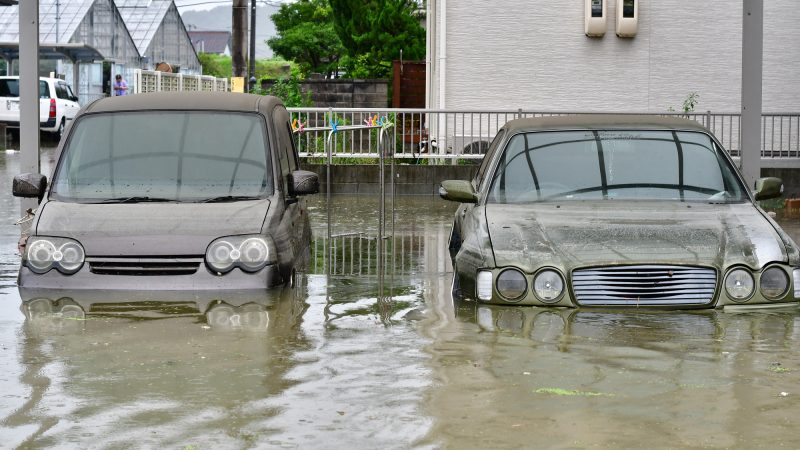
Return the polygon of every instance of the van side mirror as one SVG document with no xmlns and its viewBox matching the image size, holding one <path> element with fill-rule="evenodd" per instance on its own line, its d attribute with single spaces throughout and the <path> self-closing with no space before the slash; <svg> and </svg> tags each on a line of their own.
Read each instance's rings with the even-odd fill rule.
<svg viewBox="0 0 800 450">
<path fill-rule="evenodd" d="M 471 182 L 463 180 L 447 180 L 442 182 L 439 192 L 440 197 L 447 200 L 463 203 L 477 203 L 478 199 Z"/>
<path fill-rule="evenodd" d="M 12 187 L 12 193 L 14 197 L 33 198 L 37 198 L 40 202 L 44 195 L 47 185 L 47 179 L 45 175 L 36 173 L 24 173 L 14 177 Z"/>
<path fill-rule="evenodd" d="M 757 179 L 755 185 L 754 197 L 757 201 L 770 199 L 780 197 L 783 192 L 783 184 L 781 178 L 769 177 Z"/>
<path fill-rule="evenodd" d="M 318 175 L 313 172 L 302 170 L 297 170 L 292 172 L 291 177 L 291 195 L 296 196 L 315 194 L 319 192 L 319 182 Z"/>
</svg>

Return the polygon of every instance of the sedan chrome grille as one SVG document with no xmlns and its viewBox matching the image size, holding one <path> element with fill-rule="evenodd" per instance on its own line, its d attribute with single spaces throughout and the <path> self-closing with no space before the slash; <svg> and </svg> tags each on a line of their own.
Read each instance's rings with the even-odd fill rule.
<svg viewBox="0 0 800 450">
<path fill-rule="evenodd" d="M 572 274 L 572 285 L 576 301 L 579 305 L 590 306 L 706 306 L 713 302 L 717 278 L 715 270 L 710 268 L 660 265 L 635 265 L 631 266 L 614 266 L 575 270 Z"/>
<path fill-rule="evenodd" d="M 155 257 L 143 258 L 139 257 L 129 258 L 131 257 L 119 258 L 93 257 L 87 259 L 92 273 L 102 275 L 158 276 L 171 275 L 188 275 L 196 273 L 203 259 L 198 257 L 190 258 L 163 258 Z"/>
</svg>

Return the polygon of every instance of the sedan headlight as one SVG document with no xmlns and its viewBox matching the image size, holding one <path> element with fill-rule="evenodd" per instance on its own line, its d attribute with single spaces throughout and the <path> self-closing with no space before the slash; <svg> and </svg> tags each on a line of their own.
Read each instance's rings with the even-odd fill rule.
<svg viewBox="0 0 800 450">
<path fill-rule="evenodd" d="M 526 277 L 523 273 L 516 269 L 506 269 L 499 274 L 496 283 L 497 291 L 506 299 L 510 301 L 515 301 L 520 299 L 527 291 L 528 286 Z"/>
<path fill-rule="evenodd" d="M 793 282 L 794 298 L 796 299 L 800 298 L 800 269 L 794 269 L 793 272 Z"/>
<path fill-rule="evenodd" d="M 765 269 L 760 278 L 760 289 L 763 296 L 769 300 L 776 300 L 785 295 L 786 291 L 788 290 L 789 282 L 787 274 L 779 267 L 775 266 Z"/>
<path fill-rule="evenodd" d="M 54 268 L 60 272 L 69 275 L 78 272 L 81 268 L 85 259 L 85 253 L 83 248 L 79 242 L 73 239 L 54 237 L 42 237 L 32 236 L 27 240 L 24 258 L 24 263 L 33 273 L 43 274 Z"/>
<path fill-rule="evenodd" d="M 564 283 L 562 277 L 556 270 L 547 269 L 539 272 L 534 279 L 534 293 L 538 299 L 545 303 L 556 303 L 561 296 L 564 290 Z"/>
<path fill-rule="evenodd" d="M 747 270 L 742 268 L 738 268 L 729 272 L 725 279 L 725 288 L 728 295 L 735 301 L 744 301 L 750 298 L 754 291 L 755 285 L 752 274 Z"/>
<path fill-rule="evenodd" d="M 478 299 L 484 301 L 490 301 L 492 297 L 492 280 L 493 276 L 491 271 L 482 270 L 478 272 L 477 277 L 477 287 L 476 285 L 477 295 Z"/>
<path fill-rule="evenodd" d="M 232 236 L 219 238 L 212 242 L 207 249 L 205 259 L 209 268 L 218 273 L 225 273 L 237 267 L 247 272 L 257 272 L 267 265 L 276 263 L 276 251 L 274 243 L 270 238 L 258 235 L 247 235 L 243 236 Z"/>
</svg>

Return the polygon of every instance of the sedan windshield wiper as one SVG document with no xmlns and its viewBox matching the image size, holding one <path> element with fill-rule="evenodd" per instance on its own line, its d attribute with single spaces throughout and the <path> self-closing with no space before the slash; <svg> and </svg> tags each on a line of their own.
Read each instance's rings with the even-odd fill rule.
<svg viewBox="0 0 800 450">
<path fill-rule="evenodd" d="M 229 195 L 226 196 L 220 196 L 208 198 L 206 199 L 198 200 L 198 203 L 212 203 L 229 202 L 247 200 L 257 200 L 263 198 L 259 196 L 247 196 L 241 195 L 239 196 Z"/>
<path fill-rule="evenodd" d="M 107 204 L 122 203 L 133 203 L 156 202 L 176 202 L 176 199 L 162 198 L 158 197 L 140 196 L 132 196 L 130 197 L 110 198 L 101 200 L 95 203 Z"/>
</svg>

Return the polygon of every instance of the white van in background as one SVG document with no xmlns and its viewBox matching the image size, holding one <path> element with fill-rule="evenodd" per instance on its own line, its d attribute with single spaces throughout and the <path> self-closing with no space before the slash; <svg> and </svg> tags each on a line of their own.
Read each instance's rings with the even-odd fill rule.
<svg viewBox="0 0 800 450">
<path fill-rule="evenodd" d="M 78 101 L 71 88 L 65 81 L 57 78 L 47 78 L 41 77 L 39 83 L 40 113 L 40 129 L 54 134 L 58 140 L 62 136 L 67 123 L 73 119 L 80 108 Z M 20 119 L 19 106 L 19 76 L 0 76 L 0 123 L 6 124 L 7 128 L 19 128 Z"/>
</svg>

